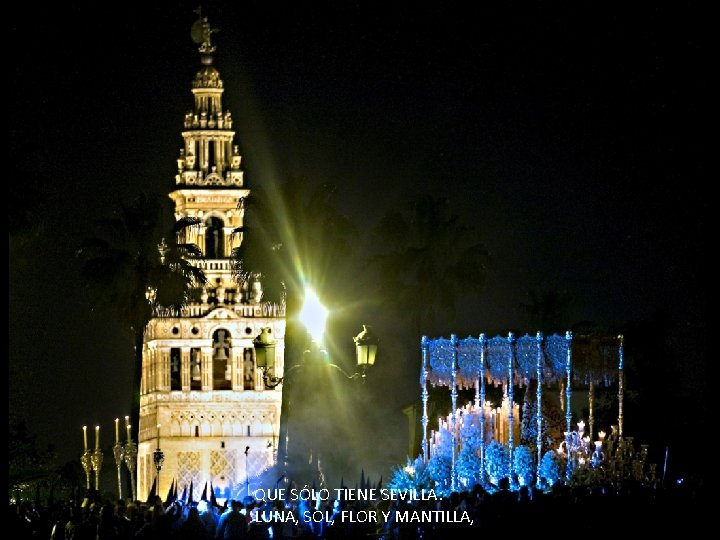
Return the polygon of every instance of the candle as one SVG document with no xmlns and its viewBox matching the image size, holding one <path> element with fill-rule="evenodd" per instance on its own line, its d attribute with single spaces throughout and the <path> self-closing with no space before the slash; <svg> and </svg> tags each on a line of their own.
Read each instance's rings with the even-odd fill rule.
<svg viewBox="0 0 720 540">
<path fill-rule="evenodd" d="M 129 416 L 125 416 L 127 442 L 130 442 L 131 438 L 131 427 L 129 423 Z"/>
<path fill-rule="evenodd" d="M 95 429 L 95 448 L 98 449 L 99 449 L 99 432 L 100 426 L 96 426 Z"/>
<path fill-rule="evenodd" d="M 85 424 L 83 427 L 84 451 L 88 449 L 87 434 L 87 427 Z"/>
<path fill-rule="evenodd" d="M 117 444 L 119 441 L 119 418 L 116 418 L 115 421 L 115 443 Z"/>
</svg>

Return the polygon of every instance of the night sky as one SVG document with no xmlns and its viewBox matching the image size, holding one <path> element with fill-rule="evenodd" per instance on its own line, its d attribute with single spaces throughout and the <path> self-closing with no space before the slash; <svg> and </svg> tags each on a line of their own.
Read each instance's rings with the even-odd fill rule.
<svg viewBox="0 0 720 540">
<path fill-rule="evenodd" d="M 494 259 L 480 305 L 465 306 L 465 324 L 476 333 L 515 330 L 532 332 L 521 307 L 529 290 L 567 289 L 575 298 L 571 320 L 592 320 L 603 328 L 621 329 L 628 321 L 669 320 L 680 336 L 705 337 L 708 282 L 706 254 L 709 201 L 709 16 L 698 7 L 585 3 L 474 5 L 357 2 L 295 3 L 290 10 L 270 2 L 215 2 L 204 8 L 217 32 L 215 62 L 225 84 L 224 107 L 232 111 L 248 186 L 295 175 L 337 185 L 339 206 L 353 219 L 408 207 L 415 196 L 424 192 L 447 197 L 454 212 L 476 227 Z M 130 413 L 132 343 L 115 321 L 90 313 L 80 288 L 75 250 L 82 239 L 93 235 L 92 222 L 141 192 L 166 194 L 173 184 L 184 113 L 192 107 L 190 84 L 200 60 L 190 36 L 196 2 L 64 3 L 40 9 L 27 3 L 11 12 L 7 79 L 11 205 L 24 203 L 27 193 L 39 192 L 45 204 L 43 233 L 32 241 L 10 232 L 10 407 L 41 440 L 54 443 L 62 460 L 80 458 L 82 425 L 100 423 L 110 443 L 112 419 Z M 386 401 L 388 425 L 377 432 L 405 435 L 408 426 L 398 408 L 418 395 L 419 338 L 416 365 L 392 374 L 402 389 Z M 705 343 L 681 343 L 694 370 L 704 370 Z M 387 443 L 398 462 L 404 462 L 406 445 L 402 437 Z"/>
</svg>

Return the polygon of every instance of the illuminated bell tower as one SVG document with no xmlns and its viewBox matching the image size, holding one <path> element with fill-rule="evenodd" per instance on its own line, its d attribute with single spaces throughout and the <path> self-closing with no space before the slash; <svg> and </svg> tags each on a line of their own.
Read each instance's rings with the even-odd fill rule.
<svg viewBox="0 0 720 540">
<path fill-rule="evenodd" d="M 223 82 L 213 64 L 212 30 L 206 18 L 199 19 L 192 28 L 192 39 L 199 44 L 201 66 L 192 83 L 193 110 L 186 114 L 174 191 L 168 195 L 174 202 L 176 219 L 197 218 L 201 223 L 185 232 L 181 242 L 198 244 L 205 257 L 189 261 L 204 272 L 208 282 L 179 313 L 157 311 L 146 329 L 143 350 L 137 477 L 137 497 L 144 500 L 149 494 L 157 474 L 153 456 L 158 447 L 163 455 L 157 491 L 164 500 L 173 482 L 177 480 L 178 496 L 192 485 L 194 501 L 200 500 L 204 486 L 213 487 L 219 499 L 241 495 L 250 481 L 276 462 L 283 386 L 266 387 L 253 342 L 261 334 L 274 340 L 274 366 L 270 375 L 282 378 L 284 368 L 285 304 L 265 303 L 259 274 L 251 274 L 239 281 L 233 271 L 232 253 L 244 240 L 242 233 L 233 233 L 243 227 L 244 201 L 250 192 L 244 186 L 239 149 L 234 143 L 231 112 L 222 109 Z"/>
</svg>

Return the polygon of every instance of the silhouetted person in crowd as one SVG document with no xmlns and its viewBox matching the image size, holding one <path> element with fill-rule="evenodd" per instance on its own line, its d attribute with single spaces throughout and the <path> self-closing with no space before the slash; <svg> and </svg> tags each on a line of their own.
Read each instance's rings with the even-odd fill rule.
<svg viewBox="0 0 720 540">
<path fill-rule="evenodd" d="M 179 525 L 173 538 L 177 540 L 213 540 L 201 518 L 198 509 L 195 507 L 191 507 L 188 512 L 186 519 Z"/>
<path fill-rule="evenodd" d="M 229 510 L 222 514 L 219 519 L 215 537 L 218 540 L 235 540 L 247 538 L 248 523 L 246 517 L 241 511 L 244 505 L 238 500 L 233 499 L 230 504 Z"/>
<path fill-rule="evenodd" d="M 117 523 L 117 518 L 115 512 L 115 508 L 112 503 L 107 502 L 100 509 L 99 520 L 97 530 L 97 540 L 118 540 L 120 539 Z"/>
</svg>

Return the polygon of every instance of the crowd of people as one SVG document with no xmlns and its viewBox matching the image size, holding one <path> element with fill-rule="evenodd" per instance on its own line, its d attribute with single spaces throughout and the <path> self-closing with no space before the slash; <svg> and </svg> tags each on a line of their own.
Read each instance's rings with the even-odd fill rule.
<svg viewBox="0 0 720 540">
<path fill-rule="evenodd" d="M 266 501 L 247 496 L 226 501 L 222 506 L 206 500 L 185 502 L 177 500 L 163 502 L 160 497 L 152 497 L 148 502 L 111 500 L 92 491 L 81 501 L 56 502 L 48 505 L 27 501 L 10 504 L 15 539 L 66 540 L 205 540 L 246 539 L 325 539 L 432 540 L 476 537 L 480 534 L 501 535 L 511 530 L 540 528 L 544 531 L 579 531 L 610 527 L 626 533 L 660 531 L 681 523 L 685 531 L 704 530 L 708 520 L 704 504 L 704 486 L 687 482 L 651 486 L 626 484 L 619 488 L 608 486 L 567 486 L 559 483 L 547 492 L 531 488 L 488 490 L 479 485 L 434 500 L 344 501 L 339 499 L 322 501 Z"/>
</svg>

